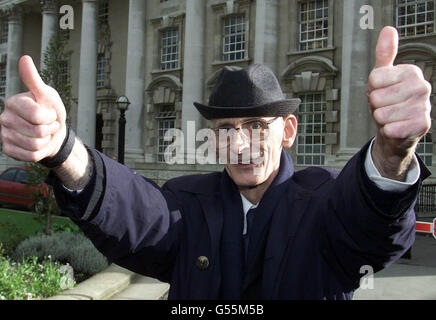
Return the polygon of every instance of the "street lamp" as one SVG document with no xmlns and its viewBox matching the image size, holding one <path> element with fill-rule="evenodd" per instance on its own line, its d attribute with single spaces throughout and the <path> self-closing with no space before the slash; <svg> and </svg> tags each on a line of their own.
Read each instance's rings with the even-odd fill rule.
<svg viewBox="0 0 436 320">
<path fill-rule="evenodd" d="M 126 122 L 125 113 L 130 103 L 127 97 L 123 95 L 116 99 L 116 103 L 117 107 L 120 111 L 119 123 L 118 152 L 118 162 L 122 164 L 124 164 L 124 160 L 125 138 L 125 126 Z"/>
</svg>

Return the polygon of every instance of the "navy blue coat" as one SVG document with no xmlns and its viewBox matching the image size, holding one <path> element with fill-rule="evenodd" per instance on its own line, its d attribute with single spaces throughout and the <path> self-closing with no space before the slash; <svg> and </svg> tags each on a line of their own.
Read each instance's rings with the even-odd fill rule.
<svg viewBox="0 0 436 320">
<path fill-rule="evenodd" d="M 400 257 L 414 242 L 415 214 L 413 208 L 423 180 L 430 174 L 420 160 L 421 176 L 418 182 L 403 193 L 386 192 L 379 189 L 366 176 L 363 163 L 368 144 L 347 163 L 340 173 L 336 170 L 313 167 L 293 173 L 292 160 L 287 156 L 291 170 L 285 195 L 281 197 L 273 213 L 266 243 L 261 284 L 261 299 L 351 299 L 354 290 L 359 287 L 360 270 L 363 265 L 370 265 L 375 272 L 387 266 Z M 135 272 L 156 278 L 171 284 L 169 299 L 219 299 L 221 279 L 220 244 L 223 227 L 223 206 L 220 187 L 223 173 L 219 172 L 209 174 L 185 176 L 169 180 L 162 188 L 150 181 L 94 150 L 90 149 L 95 165 L 95 169 L 92 180 L 79 195 L 67 192 L 55 176 L 51 175 L 49 181 L 55 188 L 55 195 L 61 209 L 77 223 L 98 249 L 112 261 Z M 207 268 L 199 268 L 196 263 L 199 256 L 207 257 L 209 262 Z"/>
</svg>

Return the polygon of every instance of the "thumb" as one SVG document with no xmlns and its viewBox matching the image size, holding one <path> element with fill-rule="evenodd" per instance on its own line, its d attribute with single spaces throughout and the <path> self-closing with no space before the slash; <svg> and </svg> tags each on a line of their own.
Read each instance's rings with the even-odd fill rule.
<svg viewBox="0 0 436 320">
<path fill-rule="evenodd" d="M 392 66 L 398 51 L 398 33 L 396 29 L 392 27 L 388 26 L 382 29 L 379 36 L 376 48 L 375 57 L 376 58 L 375 67 L 376 68 L 387 66 Z"/>
<path fill-rule="evenodd" d="M 25 85 L 35 97 L 37 101 L 43 98 L 45 90 L 45 84 L 41 78 L 31 57 L 26 55 L 21 57 L 19 61 L 19 72 L 21 79 Z"/>
</svg>

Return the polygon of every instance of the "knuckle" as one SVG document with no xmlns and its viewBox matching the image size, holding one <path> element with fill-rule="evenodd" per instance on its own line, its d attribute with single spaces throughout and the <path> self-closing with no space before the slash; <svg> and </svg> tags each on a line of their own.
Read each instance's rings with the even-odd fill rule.
<svg viewBox="0 0 436 320">
<path fill-rule="evenodd" d="M 422 79 L 423 77 L 423 73 L 421 69 L 418 66 L 410 64 L 408 65 L 407 65 L 405 73 L 404 71 L 404 76 L 408 79 L 415 79 L 419 78 Z"/>
<path fill-rule="evenodd" d="M 370 102 L 372 106 L 377 107 L 381 106 L 380 105 L 380 90 L 373 90 L 369 95 L 369 102 Z"/>
<path fill-rule="evenodd" d="M 29 152 L 27 157 L 28 159 L 28 161 L 32 162 L 36 162 L 40 160 L 37 153 L 35 152 Z"/>
<path fill-rule="evenodd" d="M 48 135 L 48 134 L 46 126 L 40 125 L 35 125 L 37 126 L 32 126 L 32 132 L 35 137 L 42 138 Z"/>
<path fill-rule="evenodd" d="M 0 133 L 2 140 L 3 143 L 6 143 L 7 142 L 9 138 L 9 134 L 7 129 L 6 128 L 2 126 L 1 129 Z"/>
<path fill-rule="evenodd" d="M 378 74 L 377 70 L 372 70 L 369 76 L 368 81 L 371 86 L 375 88 L 376 86 L 377 88 L 378 81 L 379 83 L 378 78 Z"/>
<path fill-rule="evenodd" d="M 29 139 L 28 142 L 28 146 L 31 152 L 32 151 L 38 151 L 40 149 L 40 145 L 41 145 L 38 139 Z"/>
<path fill-rule="evenodd" d="M 423 82 L 424 94 L 430 96 L 432 91 L 432 86 L 429 81 L 424 80 Z"/>
<path fill-rule="evenodd" d="M 376 123 L 381 125 L 385 124 L 385 119 L 384 110 L 382 109 L 376 109 L 373 113 L 373 117 Z"/>
</svg>

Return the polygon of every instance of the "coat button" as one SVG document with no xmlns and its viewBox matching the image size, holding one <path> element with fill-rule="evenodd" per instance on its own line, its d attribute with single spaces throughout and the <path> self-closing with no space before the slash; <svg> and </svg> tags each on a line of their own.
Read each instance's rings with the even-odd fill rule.
<svg viewBox="0 0 436 320">
<path fill-rule="evenodd" d="M 200 270 L 204 270 L 208 268 L 209 264 L 209 259 L 205 256 L 199 256 L 196 261 L 196 265 Z"/>
</svg>

